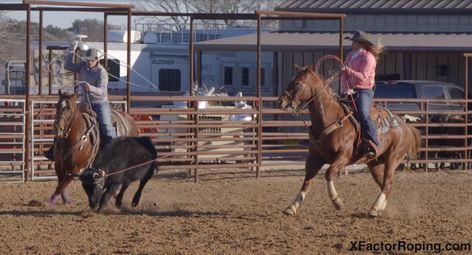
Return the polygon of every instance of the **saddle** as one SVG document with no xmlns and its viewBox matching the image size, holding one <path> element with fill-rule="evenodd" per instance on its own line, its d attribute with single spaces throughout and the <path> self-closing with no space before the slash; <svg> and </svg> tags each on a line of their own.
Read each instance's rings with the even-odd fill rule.
<svg viewBox="0 0 472 255">
<path fill-rule="evenodd" d="M 378 133 L 381 134 L 387 133 L 389 129 L 395 128 L 399 126 L 399 123 L 394 114 L 388 109 L 378 104 L 374 104 L 370 112 L 371 117 L 377 124 Z M 358 122 L 356 110 L 351 100 L 346 98 L 342 98 L 338 100 L 346 112 L 352 111 L 354 114 L 350 119 L 356 127 L 360 127 L 359 120 Z M 357 132 L 360 132 L 360 128 L 358 128 Z"/>
<path fill-rule="evenodd" d="M 343 99 L 339 99 L 338 101 L 344 110 L 345 116 L 333 123 L 323 130 L 323 131 L 318 137 L 311 131 L 311 127 L 309 134 L 310 142 L 314 148 L 321 148 L 324 142 L 325 137 L 326 137 L 331 133 L 339 128 L 344 126 L 344 122 L 349 119 L 355 128 L 356 132 L 358 135 L 357 142 L 358 146 L 362 144 L 362 139 L 360 123 L 356 117 L 357 115 L 355 108 L 352 104 L 352 100 Z M 378 134 L 382 134 L 386 133 L 390 129 L 399 127 L 399 123 L 391 111 L 379 105 L 374 105 L 371 109 L 371 117 L 377 125 Z"/>
</svg>

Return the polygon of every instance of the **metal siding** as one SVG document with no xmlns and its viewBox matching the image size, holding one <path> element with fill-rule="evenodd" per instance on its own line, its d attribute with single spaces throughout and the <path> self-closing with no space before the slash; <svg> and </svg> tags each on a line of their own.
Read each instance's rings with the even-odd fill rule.
<svg viewBox="0 0 472 255">
<path fill-rule="evenodd" d="M 299 51 L 295 51 L 294 53 L 293 51 L 293 56 L 294 64 L 298 65 L 299 66 L 303 66 L 303 53 Z"/>
<path fill-rule="evenodd" d="M 447 76 L 444 76 L 440 75 L 440 74 L 437 69 L 438 69 L 440 65 L 448 65 L 448 58 L 447 54 L 443 53 L 438 53 L 437 55 L 436 68 L 435 66 L 436 75 L 436 79 L 434 80 L 443 81 L 448 81 L 451 74 L 451 73 L 450 66 L 448 70 Z"/>
<path fill-rule="evenodd" d="M 418 54 L 416 54 L 412 53 L 411 58 L 411 74 L 410 79 L 416 79 L 418 71 Z"/>
<path fill-rule="evenodd" d="M 427 53 L 426 64 L 427 62 L 427 79 L 430 80 L 436 80 L 436 75 L 437 57 L 437 53 Z"/>
<path fill-rule="evenodd" d="M 304 66 L 308 66 L 310 65 L 314 66 L 314 60 L 312 52 L 308 51 L 304 51 L 303 54 L 303 64 Z"/>
<path fill-rule="evenodd" d="M 392 74 L 396 73 L 395 66 L 395 54 L 389 53 L 391 54 L 387 54 L 385 60 L 385 68 L 384 72 L 387 74 Z"/>
<path fill-rule="evenodd" d="M 458 84 L 458 77 L 455 77 L 458 75 L 457 70 L 458 69 L 457 62 L 457 54 L 452 53 L 450 54 L 446 54 L 446 63 L 449 67 L 448 83 L 449 82 L 451 82 L 455 84 Z"/>
<path fill-rule="evenodd" d="M 403 56 L 404 55 L 403 52 L 395 52 L 395 73 L 398 73 L 400 75 L 400 79 L 402 79 L 402 77 L 404 77 Z"/>
<path fill-rule="evenodd" d="M 418 53 L 417 57 L 417 69 L 416 67 L 417 72 L 415 77 L 412 78 L 414 79 L 423 80 L 427 80 L 427 70 L 428 66 L 426 53 L 420 52 L 422 53 Z M 423 63 L 423 65 L 418 64 L 419 63 Z"/>
<path fill-rule="evenodd" d="M 472 0 L 406 0 L 399 0 L 395 1 L 389 0 L 320 0 L 298 1 L 289 0 L 291 1 L 286 1 L 279 5 L 278 8 L 293 9 L 299 9 L 303 8 L 316 9 L 318 8 L 333 9 L 341 8 L 346 9 L 355 9 L 360 7 L 364 8 L 399 9 L 418 9 L 419 11 L 422 9 L 455 9 L 472 8 Z"/>
</svg>

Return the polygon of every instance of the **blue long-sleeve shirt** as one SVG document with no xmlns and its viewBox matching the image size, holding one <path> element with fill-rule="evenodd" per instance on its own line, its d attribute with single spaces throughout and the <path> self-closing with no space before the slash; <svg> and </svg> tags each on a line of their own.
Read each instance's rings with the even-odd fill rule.
<svg viewBox="0 0 472 255">
<path fill-rule="evenodd" d="M 69 52 L 67 56 L 65 61 L 64 68 L 70 71 L 79 73 L 79 79 L 91 85 L 89 88 L 89 96 L 91 103 L 102 103 L 108 101 L 108 74 L 105 68 L 98 63 L 94 68 L 88 68 L 85 62 L 76 63 L 72 63 L 73 52 Z"/>
</svg>

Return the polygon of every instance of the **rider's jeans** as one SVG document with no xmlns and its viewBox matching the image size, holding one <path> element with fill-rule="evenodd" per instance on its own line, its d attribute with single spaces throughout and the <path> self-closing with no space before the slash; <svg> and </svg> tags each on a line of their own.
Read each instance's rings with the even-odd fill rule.
<svg viewBox="0 0 472 255">
<path fill-rule="evenodd" d="M 380 143 L 377 135 L 377 131 L 373 121 L 370 116 L 370 109 L 372 105 L 373 98 L 374 92 L 372 89 L 354 89 L 358 94 L 357 98 L 355 99 L 355 103 L 357 108 L 358 118 L 361 124 L 362 134 L 364 138 L 370 140 L 377 145 L 381 144 Z"/>
<path fill-rule="evenodd" d="M 103 144 L 105 145 L 109 142 L 115 137 L 116 137 L 116 133 L 115 129 L 112 124 L 111 112 L 111 108 L 110 107 L 109 102 L 105 102 L 101 103 L 91 103 L 93 111 L 97 114 L 97 119 L 102 137 L 104 139 Z"/>
</svg>

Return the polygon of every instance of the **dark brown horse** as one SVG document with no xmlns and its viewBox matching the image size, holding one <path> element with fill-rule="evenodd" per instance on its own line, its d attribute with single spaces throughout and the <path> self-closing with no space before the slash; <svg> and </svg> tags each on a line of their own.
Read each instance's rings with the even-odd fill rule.
<svg viewBox="0 0 472 255">
<path fill-rule="evenodd" d="M 76 104 L 78 94 L 66 94 L 59 91 L 59 100 L 56 106 L 56 116 L 54 126 L 56 134 L 55 139 L 54 154 L 55 170 L 58 180 L 58 185 L 54 193 L 47 202 L 50 204 L 54 204 L 58 196 L 61 195 L 64 203 L 69 204 L 71 201 L 65 192 L 65 188 L 71 181 L 76 173 L 89 166 L 95 158 L 100 146 L 100 135 L 98 123 L 94 112 L 86 104 Z M 112 122 L 116 123 L 117 135 L 138 136 L 138 129 L 132 117 L 123 112 L 112 110 Z"/>
<path fill-rule="evenodd" d="M 310 67 L 297 68 L 297 73 L 288 85 L 284 93 L 279 99 L 280 109 L 298 112 L 305 104 L 309 110 L 311 118 L 310 139 L 311 143 L 305 167 L 306 175 L 300 192 L 294 201 L 284 212 L 291 215 L 295 215 L 305 198 L 312 180 L 324 164 L 331 164 L 325 174 L 329 196 L 336 209 L 341 209 L 344 203 L 334 187 L 333 177 L 348 165 L 357 162 L 366 162 L 362 148 L 358 140 L 358 129 L 354 121 L 350 121 L 348 116 L 352 114 L 342 106 L 334 92 L 329 87 L 329 82 L 325 81 Z M 376 216 L 386 208 L 387 198 L 391 191 L 395 170 L 407 154 L 414 157 L 420 145 L 420 134 L 418 130 L 405 124 L 399 117 L 388 112 L 384 109 L 375 108 L 371 109 L 371 118 L 377 123 L 383 123 L 390 115 L 390 121 L 395 124 L 378 132 L 381 143 L 378 158 L 368 161 L 367 164 L 375 181 L 380 187 L 380 193 L 369 213 L 370 216 Z"/>
</svg>

